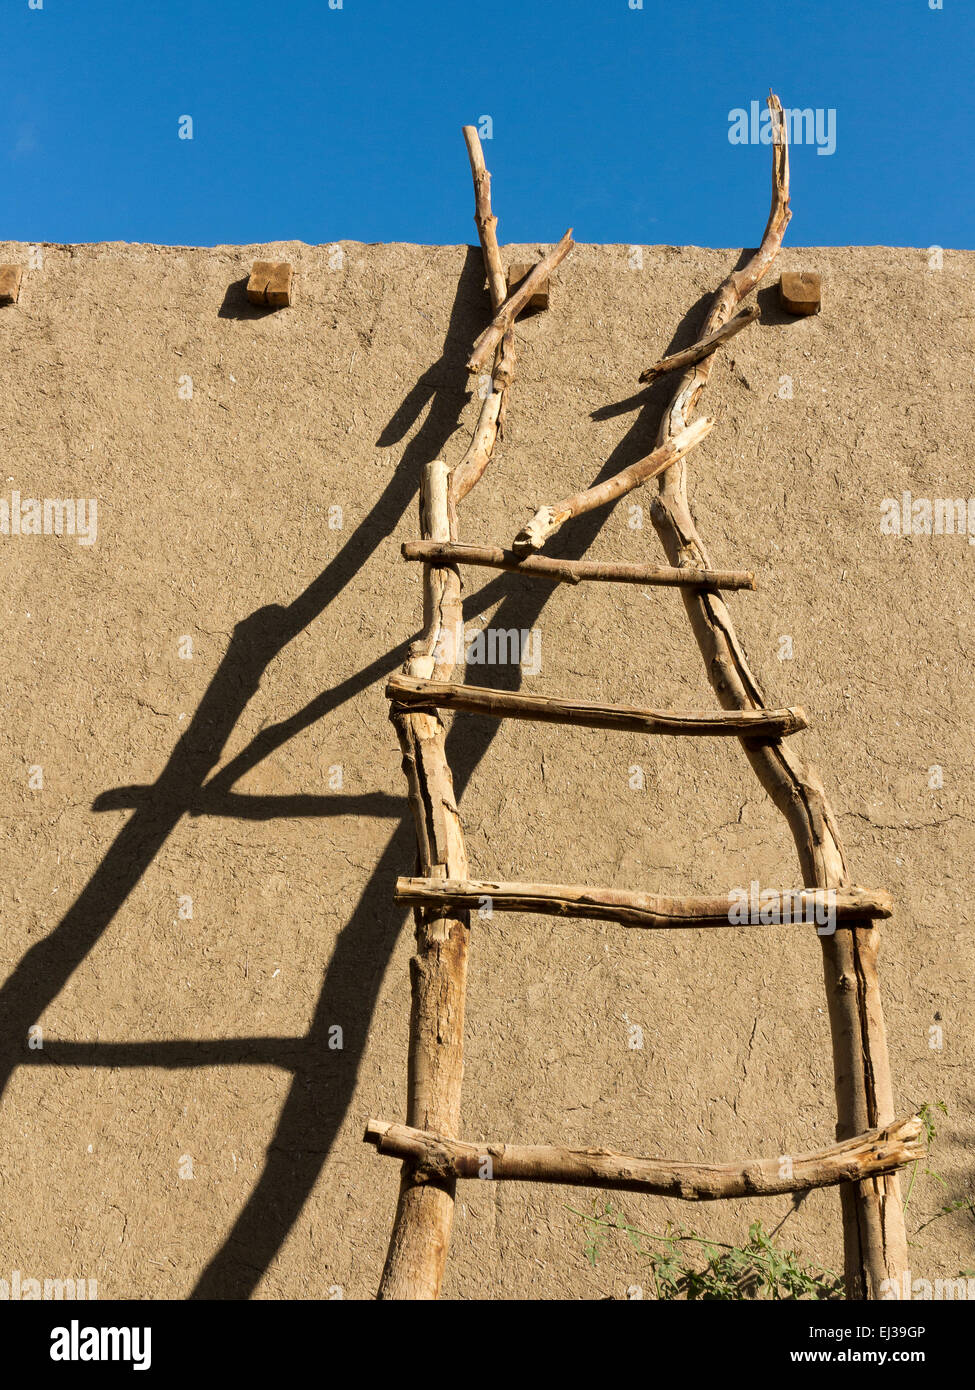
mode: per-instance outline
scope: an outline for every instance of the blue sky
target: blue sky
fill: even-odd
[[[755,244],[768,209],[769,149],[729,141],[729,113],[776,89],[786,107],[819,110],[824,138],[833,119],[836,151],[820,155],[814,142],[793,148],[793,243],[975,247],[975,0],[831,0],[641,0],[498,0],[341,0],[341,9],[320,0],[3,0],[2,169],[0,236],[16,240],[63,242],[114,240],[200,245],[294,239],[315,243],[342,241],[474,242],[469,173],[460,127],[490,115],[493,139],[484,142],[503,242],[556,240],[570,223],[579,241],[737,246]],[[193,140],[178,138],[180,116],[192,116]]]

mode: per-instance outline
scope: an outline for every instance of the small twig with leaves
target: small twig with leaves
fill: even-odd
[[[662,1234],[651,1233],[629,1223],[623,1214],[606,1201],[600,1212],[598,1199],[594,1199],[592,1214],[568,1206],[567,1210],[582,1219],[587,1231],[586,1257],[593,1268],[612,1232],[622,1233],[636,1252],[648,1261],[657,1300],[685,1299],[710,1301],[840,1299],[844,1297],[843,1281],[831,1270],[802,1262],[800,1254],[777,1246],[758,1220],[749,1227],[748,1241],[742,1246],[711,1240],[685,1228],[668,1225]],[[691,1252],[684,1247],[695,1247],[704,1265],[692,1262]],[[643,1244],[648,1240],[660,1248]]]
[[[925,1146],[929,1151],[937,1135],[936,1109],[947,1117],[949,1113],[946,1103],[942,1100],[938,1100],[932,1105],[927,1101],[919,1108],[918,1113],[925,1130]],[[975,1219],[975,1197],[960,1197],[944,1204],[941,1208],[915,1229],[915,1236],[934,1222],[962,1210],[968,1210]],[[916,1160],[912,1166],[911,1173],[902,1208],[906,1212],[914,1187],[920,1160]],[[940,1173],[927,1166],[923,1170],[925,1176],[930,1176],[947,1191],[948,1184]]]

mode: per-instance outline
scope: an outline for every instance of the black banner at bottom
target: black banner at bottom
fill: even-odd
[[[616,1315],[602,1305],[549,1302],[478,1304],[477,1322],[467,1325],[470,1305],[446,1303],[434,1312],[433,1335],[463,1335],[467,1358],[481,1380],[492,1372],[529,1371],[535,1363],[548,1369],[582,1339],[595,1352],[611,1334],[613,1364],[636,1356],[646,1365],[662,1346],[697,1371],[747,1361],[750,1374],[796,1366],[905,1365],[941,1370],[956,1364],[971,1337],[962,1297],[942,1301],[820,1302],[657,1302],[634,1300]],[[20,1378],[45,1369],[44,1385],[93,1373],[175,1377],[241,1372],[251,1380],[263,1372],[290,1375],[300,1369],[292,1357],[320,1358],[324,1347],[346,1359],[374,1345],[379,1334],[417,1332],[417,1307],[333,1300],[325,1302],[23,1302],[0,1315],[0,1328]]]

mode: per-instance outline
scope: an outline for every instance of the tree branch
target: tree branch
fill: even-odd
[[[833,1048],[839,1138],[848,1137],[893,1119],[893,1093],[876,965],[880,934],[875,926],[821,937]],[[764,745],[742,743],[754,772],[790,825],[805,884],[838,889],[851,884],[834,812],[815,769],[801,760],[793,749],[773,741]],[[892,1175],[843,1189],[847,1297],[880,1298],[883,1281],[898,1278],[907,1266],[907,1245],[897,1177]],[[680,591],[711,682],[724,708],[751,709],[764,707],[762,692],[738,641],[729,611],[719,595],[685,589]],[[742,298],[756,286],[775,262],[790,216],[788,150],[779,99],[771,93],[768,100],[777,137],[773,146],[772,203],[761,245],[741,270],[732,272],[717,291],[702,332],[706,337],[724,325]],[[671,564],[707,568],[710,562],[688,506],[685,463],[679,462],[662,475],[651,515]],[[658,445],[682,431],[705,386],[714,358],[710,356],[680,378],[661,422]]]
[[[915,1116],[900,1119],[824,1149],[802,1154],[749,1159],[723,1164],[683,1162],[655,1157],[635,1157],[604,1148],[572,1149],[554,1146],[531,1146],[464,1142],[432,1132],[370,1118],[363,1137],[381,1153],[410,1159],[438,1181],[464,1179],[543,1182],[647,1193],[690,1201],[703,1201],[794,1193],[882,1176],[924,1157],[921,1119]]]
[[[403,558],[409,561],[435,561],[485,567],[518,573],[556,583],[566,582],[575,585],[583,581],[596,581],[674,587],[687,585],[731,590],[756,588],[754,572],[748,571],[693,570],[675,567],[598,561],[561,560],[532,554],[523,556],[496,546],[482,546],[436,542],[404,542],[401,547]]]
[[[705,417],[663,442],[649,455],[624,469],[609,479],[552,505],[541,505],[530,522],[515,537],[513,548],[518,554],[540,548],[567,520],[618,500],[671,466],[705,438],[715,424],[713,419]]]
[[[834,925],[890,917],[894,907],[885,891],[854,888],[835,890],[765,890],[751,905],[747,922],[738,921],[747,903],[733,894],[712,898],[663,896],[626,890],[575,885],[484,881],[457,881],[441,878],[399,877],[395,891],[396,900],[440,908],[451,906],[477,910],[490,904],[490,911],[515,912],[617,922],[622,925],[650,929],[697,928],[726,928],[751,925],[826,925],[830,919]]]
[[[560,242],[537,263],[527,277],[507,296],[499,307],[491,324],[478,338],[467,364],[469,371],[473,373],[483,371],[495,349],[518,315],[544,281],[569,253],[574,245],[570,228],[564,235]]]
[[[668,372],[692,365],[713,353],[722,342],[734,336],[750,323],[761,317],[758,305],[748,307],[735,317],[709,335],[688,348],[664,358],[644,370],[639,377],[640,383],[649,383]]]
[[[766,710],[698,711],[672,711],[603,704],[424,679],[406,673],[390,676],[385,689],[386,698],[394,702],[394,719],[398,707],[460,710],[496,718],[511,718],[588,727],[635,731],[653,735],[734,736],[751,739],[787,736],[808,727],[808,718],[801,707]]]

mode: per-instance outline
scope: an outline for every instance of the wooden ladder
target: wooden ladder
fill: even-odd
[[[893,912],[889,897],[852,886],[832,809],[817,775],[784,741],[808,724],[801,708],[768,709],[735,634],[721,591],[756,587],[751,572],[713,570],[688,508],[684,456],[706,436],[714,421],[687,421],[705,385],[717,345],[755,319],[758,310],[733,311],[771,268],[790,217],[788,152],[778,99],[770,93],[774,140],[772,208],[760,248],[718,288],[698,344],[647,369],[644,380],[672,370],[680,373],[652,454],[597,486],[539,510],[509,548],[458,544],[457,507],[484,472],[503,424],[515,363],[513,328],[516,317],[572,247],[570,231],[510,293],[502,266],[481,143],[474,127],[463,129],[474,181],[477,224],[494,314],[467,362],[472,372],[494,363],[470,447],[453,470],[441,459],[425,465],[421,490],[421,541],[403,545],[404,558],[424,566],[424,626],[402,671],[385,687],[401,749],[418,844],[419,873],[398,880],[395,897],[415,908],[416,948],[412,961],[407,1124],[370,1119],[364,1136],[378,1151],[404,1160],[397,1208],[379,1298],[436,1298],[441,1290],[457,1179],[537,1181],[629,1190],[693,1200],[770,1195],[841,1185],[847,1298],[895,1297],[908,1256],[896,1170],[923,1154],[918,1116],[896,1119],[876,965],[880,920]],[[760,781],[788,822],[797,847],[804,888],[762,894],[762,921],[820,923],[838,1110],[837,1144],[816,1152],[712,1165],[624,1155],[609,1150],[462,1142],[459,1136],[466,978],[471,910],[524,912],[613,921],[630,928],[716,928],[733,926],[732,897],[678,898],[574,885],[472,880],[445,747],[442,710],[683,737],[736,736]],[[701,712],[635,708],[480,688],[450,680],[464,647],[459,566],[463,564],[499,569],[549,583],[612,582],[678,587],[721,709]],[[670,564],[666,567],[552,559],[534,553],[566,520],[619,498],[656,475],[661,479],[651,512]]]

